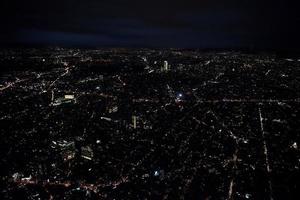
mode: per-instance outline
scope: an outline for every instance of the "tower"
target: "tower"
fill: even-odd
[[[137,127],[137,116],[132,116],[132,118],[133,128],[136,129]]]
[[[164,71],[168,71],[169,70],[169,66],[167,61],[164,61],[164,68],[163,66]]]

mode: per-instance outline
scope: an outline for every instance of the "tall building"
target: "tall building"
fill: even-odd
[[[132,118],[133,128],[136,129],[137,127],[137,116],[132,116]]]
[[[168,71],[169,70],[169,66],[167,61],[164,61],[164,71]]]

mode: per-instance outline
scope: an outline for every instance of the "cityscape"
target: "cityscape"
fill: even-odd
[[[0,84],[1,182],[0,199],[194,199],[295,199],[299,198],[300,136],[300,58],[279,56],[271,53],[247,53],[240,51],[207,51],[183,49],[117,48],[82,49],[58,47],[54,48],[9,48],[0,50],[0,63],[1,69]]]

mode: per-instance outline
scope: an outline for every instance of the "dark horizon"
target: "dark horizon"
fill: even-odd
[[[98,2],[94,0],[86,2],[80,1],[53,1],[41,2],[34,0],[19,2],[14,0],[4,2],[1,14],[2,26],[0,34],[0,47],[45,47],[49,46],[91,48],[117,47],[134,48],[182,48],[242,50],[286,52],[300,52],[300,28],[300,15],[298,11],[298,2],[278,0],[273,1],[267,0],[262,2],[257,0],[253,1],[241,1],[231,0],[226,2],[189,0],[185,2],[177,1],[168,2],[152,1],[125,1],[119,0]]]

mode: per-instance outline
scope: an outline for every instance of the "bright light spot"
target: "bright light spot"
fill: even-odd
[[[296,142],[295,141],[292,145],[293,148],[296,149],[298,148],[298,146]]]

